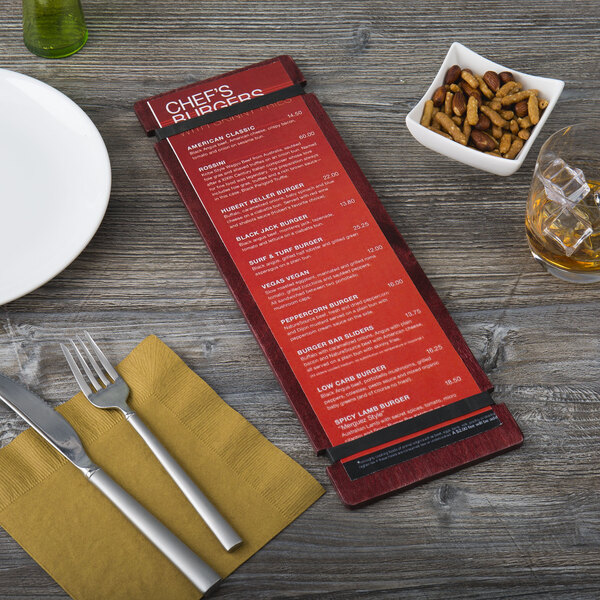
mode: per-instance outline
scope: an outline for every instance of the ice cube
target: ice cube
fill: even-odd
[[[586,181],[584,173],[581,169],[571,167],[562,158],[556,158],[550,165],[543,170],[540,177],[538,169],[538,174],[544,186],[547,196],[552,200],[568,206],[574,206],[590,192],[590,188]]]
[[[552,239],[562,247],[567,257],[570,256],[575,252],[585,239],[589,237],[593,232],[592,225],[584,213],[576,208],[567,208],[565,207],[552,219],[548,223],[543,233]]]
[[[596,186],[592,185],[591,193],[588,196],[585,201],[585,209],[588,219],[596,233],[600,232],[600,195]]]

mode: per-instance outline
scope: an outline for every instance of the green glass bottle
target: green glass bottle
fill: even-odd
[[[47,58],[59,58],[68,56],[80,50],[87,41],[88,35],[80,0],[23,0],[23,36],[26,47],[35,54]]]

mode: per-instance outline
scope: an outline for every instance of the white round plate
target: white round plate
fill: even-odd
[[[43,82],[15,72],[0,68],[0,305],[25,295],[52,279],[73,261],[87,245],[100,225],[108,204],[111,184],[111,172],[108,154],[102,138],[90,118],[68,97]]]

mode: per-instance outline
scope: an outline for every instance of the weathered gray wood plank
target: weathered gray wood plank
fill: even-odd
[[[107,215],[96,237],[78,259],[51,283],[0,309],[0,367],[58,404],[76,391],[64,365],[57,342],[85,326],[119,359],[150,332],[158,335],[229,402],[276,444],[307,468],[329,490],[325,497],[234,574],[217,594],[217,598],[382,598],[538,598],[591,599],[600,596],[600,444],[599,287],[570,286],[541,272],[529,256],[524,233],[524,208],[535,157],[546,134],[574,122],[600,120],[598,23],[600,7],[597,2],[521,2],[518,9],[503,2],[302,2],[147,2],[85,0],[90,39],[83,51],[66,60],[48,61],[29,55],[21,41],[20,2],[9,0],[1,17],[0,65],[40,78],[71,96],[93,119],[107,143],[113,167],[113,190]],[[281,53],[294,56],[436,288],[496,387],[495,400],[508,403],[527,439],[522,449],[352,512],[343,508],[324,475],[325,460],[314,456],[300,426],[132,111],[137,99]],[[425,90],[454,39],[512,68],[566,79],[565,92],[521,170],[509,179],[488,175],[431,153],[411,139],[403,118]],[[26,600],[67,596],[4,531],[0,531],[0,598]],[[24,429],[21,421],[0,409],[0,446]]]

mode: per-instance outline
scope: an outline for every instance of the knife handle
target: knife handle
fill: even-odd
[[[122,488],[107,474],[99,468],[89,476],[90,482],[96,486],[138,529],[144,535],[205,595],[216,588],[221,580],[220,576],[167,528]]]
[[[197,486],[135,412],[127,417],[129,421],[179,488],[223,546],[228,551],[234,550],[242,543],[242,539]]]

